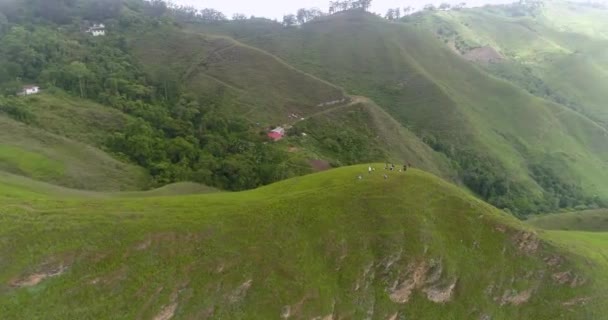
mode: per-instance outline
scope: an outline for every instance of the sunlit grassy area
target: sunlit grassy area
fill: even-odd
[[[370,312],[382,318],[396,314],[410,318],[457,319],[488,314],[496,318],[554,319],[567,314],[571,319],[602,319],[601,306],[593,301],[583,305],[562,305],[570,300],[591,295],[600,300],[606,293],[597,289],[603,283],[592,281],[573,288],[555,283],[550,274],[562,270],[574,270],[587,278],[587,269],[574,267],[586,253],[554,248],[545,245],[526,247],[536,241],[529,227],[429,174],[413,169],[406,173],[384,171],[381,164],[373,164],[378,170],[369,175],[366,166],[349,167],[289,180],[248,192],[150,198],[95,198],[73,195],[63,200],[40,193],[21,193],[18,199],[0,199],[0,305],[4,316],[12,319],[121,318],[152,318],[168,310],[177,320],[209,314],[213,317],[260,319],[278,318],[288,309],[293,317],[340,316],[363,317]],[[412,278],[411,267],[418,265],[420,281],[410,294],[394,292],[400,283]],[[429,293],[434,288],[447,294],[444,303],[432,302]],[[547,265],[546,258],[556,254],[565,258],[558,267]],[[53,275],[35,282],[32,275]],[[523,292],[523,302],[509,302]],[[407,296],[408,303],[396,303],[403,295]]]

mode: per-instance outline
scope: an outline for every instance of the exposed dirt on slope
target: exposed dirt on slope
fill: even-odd
[[[521,231],[513,236],[513,240],[516,244],[520,252],[527,254],[533,254],[537,252],[539,248],[540,244],[540,240],[538,238],[535,234],[531,232]]]
[[[409,302],[411,296],[414,290],[421,287],[425,282],[425,281],[429,268],[425,260],[417,264],[412,264],[408,265],[406,273],[408,277],[402,281],[396,281],[393,286],[390,290],[390,296],[389,294],[390,300],[396,303],[403,304]]]
[[[532,296],[534,290],[535,289],[531,288],[520,292],[513,290],[506,290],[503,295],[499,298],[495,298],[495,301],[500,302],[498,303],[502,306],[509,304],[512,305],[517,306],[521,305],[529,301]]]
[[[49,278],[56,277],[62,275],[68,268],[72,264],[74,257],[70,255],[59,258],[60,257],[55,257],[46,262],[39,267],[37,272],[13,280],[8,284],[12,287],[16,288],[27,287],[31,287],[35,286],[39,284],[43,281]]]
[[[36,273],[28,276],[22,279],[17,280],[12,282],[11,285],[14,287],[29,287],[37,285],[47,278],[55,277],[60,275],[66,270],[62,267],[53,271],[41,273]]]
[[[288,319],[293,316],[300,314],[302,310],[305,303],[311,299],[315,298],[316,294],[306,294],[301,300],[294,304],[284,306],[281,311],[281,318],[284,319]]]
[[[569,270],[570,271],[559,272],[552,274],[552,278],[555,283],[562,285],[570,285],[570,287],[577,287],[586,283],[585,279],[584,279],[578,275],[574,274],[573,272]]]
[[[561,256],[557,255],[551,255],[553,256],[546,257],[544,260],[544,261],[548,266],[553,267],[559,267],[563,263],[563,259]]]
[[[246,297],[247,293],[251,287],[253,280],[249,279],[242,284],[231,293],[228,300],[232,303],[236,303],[241,301]]]
[[[173,317],[178,305],[175,301],[169,305],[164,307],[162,311],[156,316],[155,316],[154,320],[168,320],[172,318]]]
[[[109,273],[104,276],[96,278],[90,281],[89,280],[89,284],[95,285],[99,284],[113,286],[119,283],[127,278],[128,270],[128,266],[124,265],[119,268]]]
[[[482,47],[475,48],[463,54],[463,57],[467,60],[479,63],[495,63],[502,62],[506,58],[502,55],[491,46],[484,46]]]
[[[575,306],[584,305],[588,303],[592,299],[589,297],[579,297],[581,298],[576,298],[566,301],[562,303],[562,306],[567,307],[571,307]]]
[[[443,263],[439,260],[430,260],[408,265],[405,274],[405,279],[395,281],[393,285],[389,290],[389,298],[394,302],[400,304],[408,303],[415,290],[419,290],[425,294],[428,300],[437,303],[445,303],[451,301],[455,289],[457,285],[458,279],[454,279],[448,282],[442,281],[443,271]]]
[[[457,283],[458,279],[454,279],[449,285],[445,286],[436,285],[432,287],[423,289],[423,292],[426,293],[427,299],[433,302],[442,304],[451,301],[452,295]]]
[[[322,160],[317,160],[319,159],[315,160],[310,160],[309,162],[314,171],[317,172],[326,171],[332,168],[331,165],[328,161]]]

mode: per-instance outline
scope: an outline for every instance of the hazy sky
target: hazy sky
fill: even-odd
[[[295,13],[298,8],[305,8],[316,7],[321,9],[327,11],[329,0],[173,0],[174,3],[189,5],[199,8],[213,8],[221,11],[229,17],[234,13],[243,13],[248,16],[253,15],[260,17],[276,18],[280,19],[284,14]],[[442,2],[455,3],[465,2],[469,5],[479,6],[488,3],[503,3],[514,2],[507,0],[471,0],[467,1],[451,0],[446,1],[436,0],[373,0],[371,11],[384,14],[390,8],[411,6],[417,8],[423,7],[426,3],[433,3],[438,4]]]

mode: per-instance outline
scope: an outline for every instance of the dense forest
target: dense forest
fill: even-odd
[[[227,115],[222,112],[224,102],[217,96],[194,96],[182,90],[180,82],[165,75],[157,77],[147,76],[129,51],[127,34],[157,27],[161,24],[172,25],[191,16],[190,8],[170,7],[164,1],[120,0],[55,0],[33,0],[14,2],[3,2],[0,9],[0,88],[5,97],[0,100],[0,109],[19,121],[30,122],[32,118],[15,95],[24,84],[35,83],[43,87],[46,92],[64,91],[75,96],[93,100],[118,109],[132,116],[132,121],[123,132],[114,132],[103,147],[147,169],[159,185],[179,181],[190,180],[231,190],[247,189],[308,172],[309,166],[268,142],[247,120],[236,115]],[[90,24],[104,22],[111,32],[105,37],[93,37],[83,32]]]

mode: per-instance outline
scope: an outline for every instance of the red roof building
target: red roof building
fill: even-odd
[[[285,129],[282,127],[276,127],[276,128],[270,131],[267,136],[274,141],[277,141],[282,139],[285,135]]]
[[[272,131],[268,133],[267,136],[274,141],[278,141],[282,139],[283,138],[283,134],[279,133],[281,132]]]

